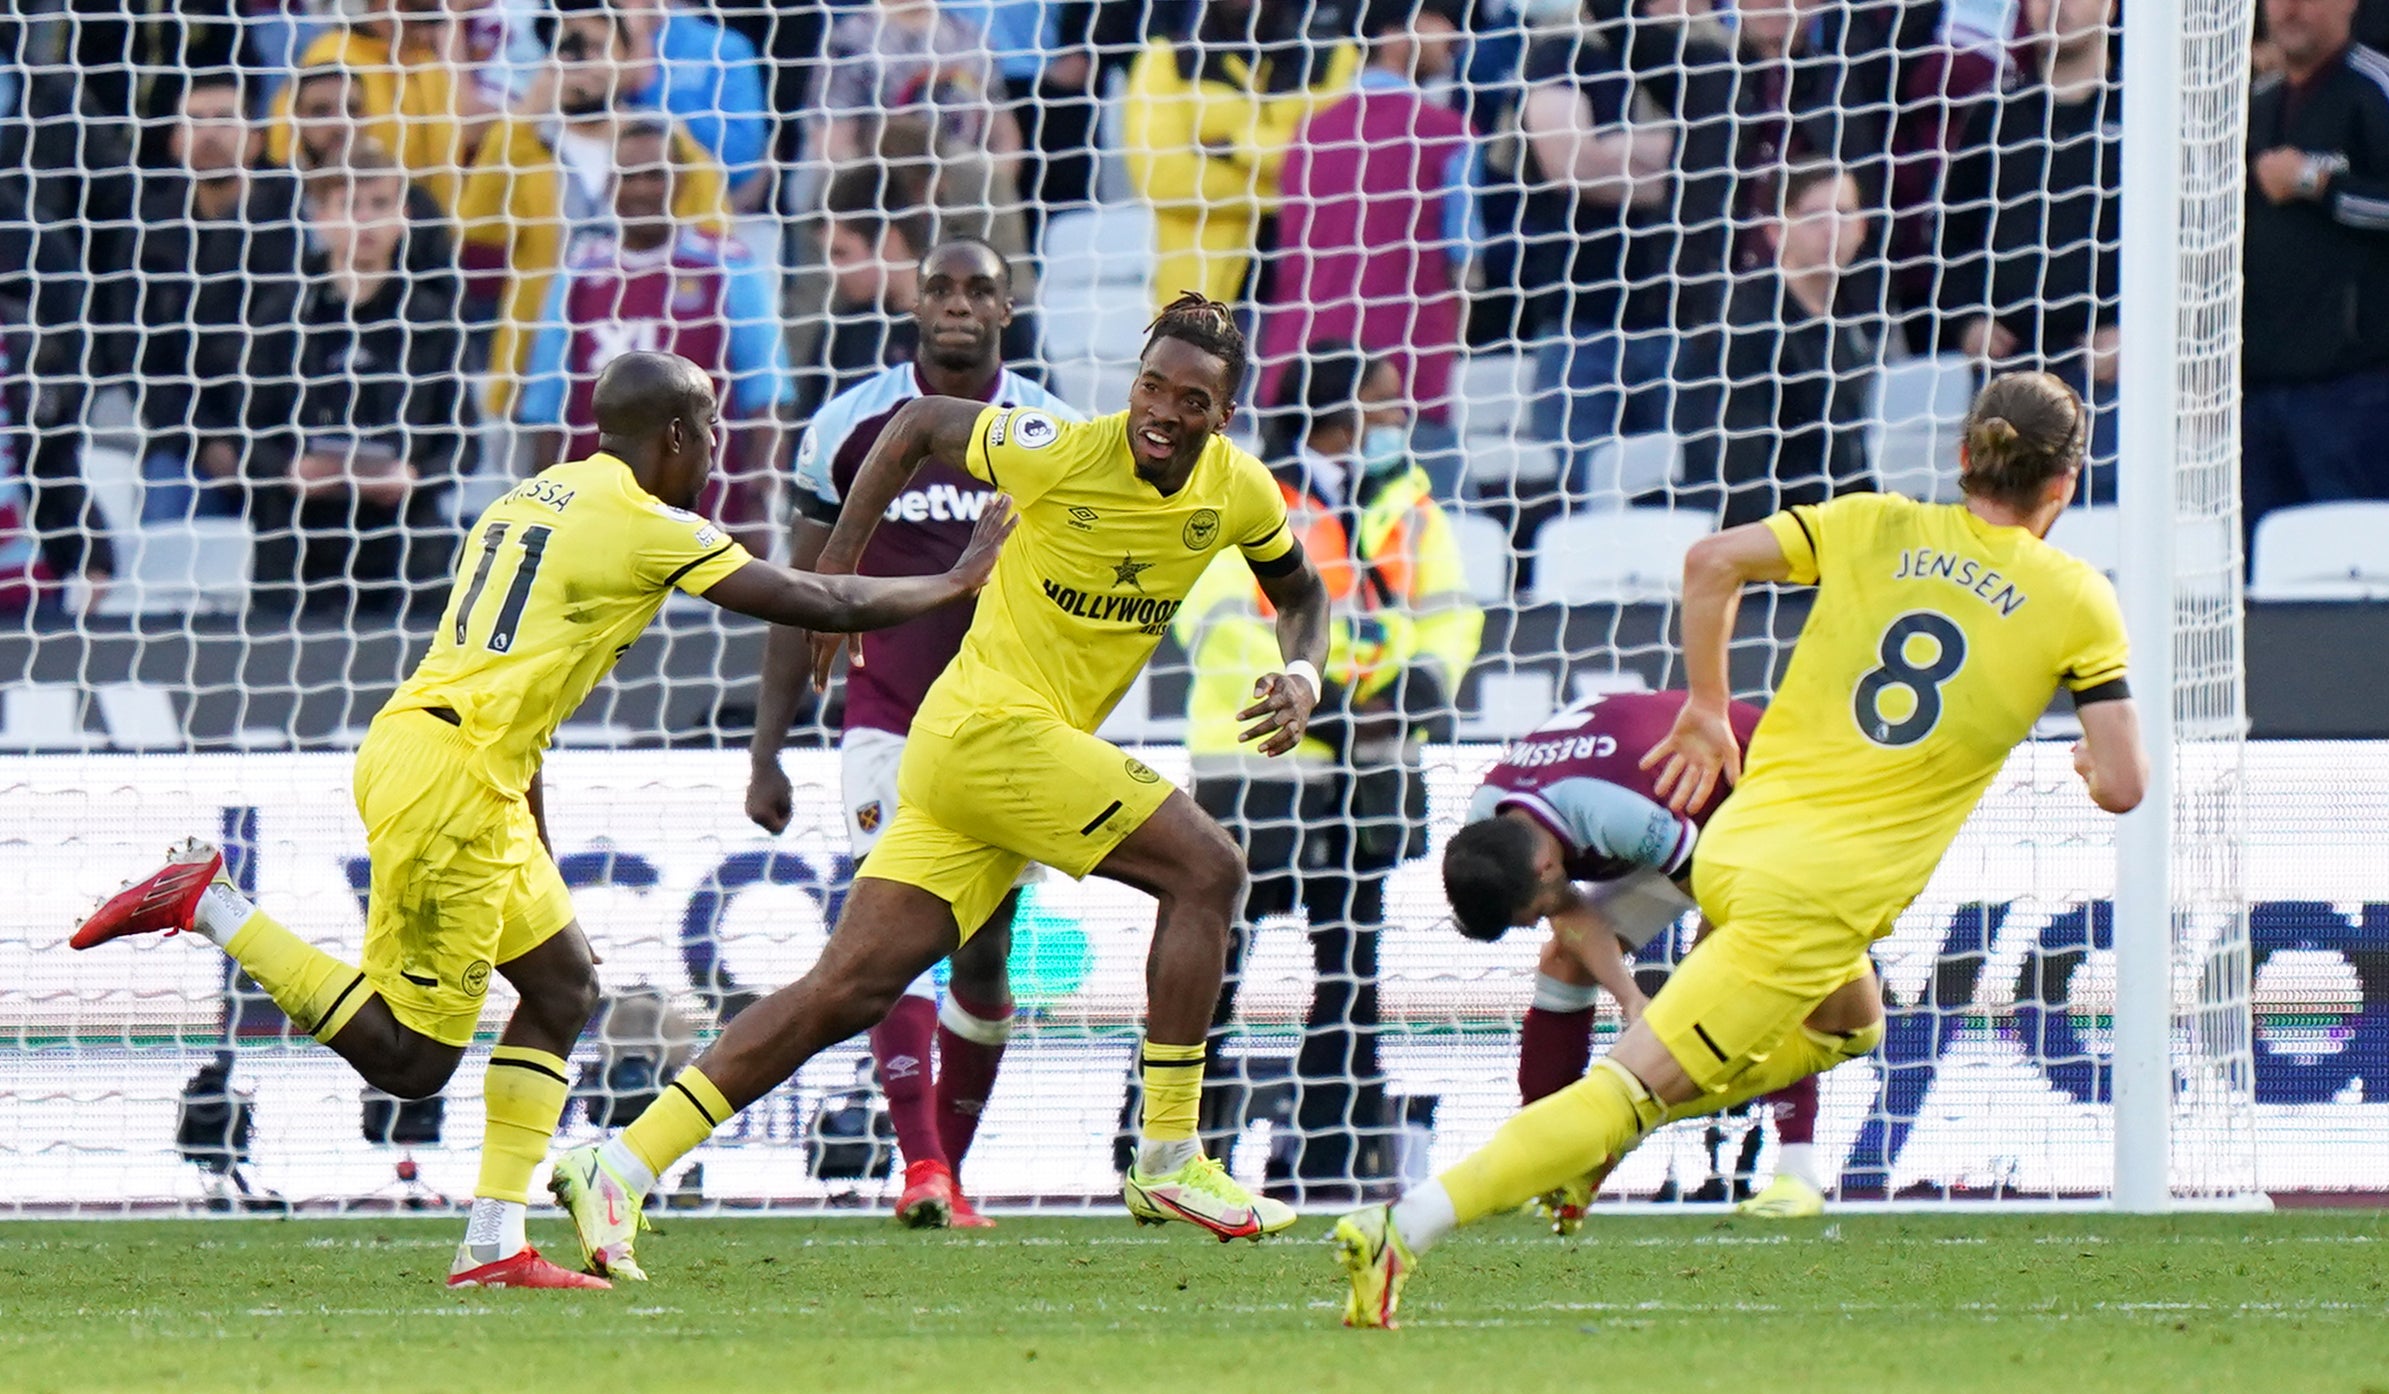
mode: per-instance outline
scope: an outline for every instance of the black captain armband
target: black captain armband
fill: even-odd
[[[1294,539],[1286,552],[1277,558],[1264,562],[1247,559],[1248,565],[1257,578],[1266,580],[1283,578],[1298,573],[1305,564],[1305,554],[1299,539]]]
[[[2131,694],[2127,680],[2121,676],[2072,693],[2076,709],[2100,702],[2130,699]]]

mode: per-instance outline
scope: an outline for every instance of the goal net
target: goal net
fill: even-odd
[[[1436,859],[1503,744],[1590,693],[1678,687],[1673,602],[1685,547],[1713,528],[1857,487],[1954,500],[1958,424],[1988,365],[2047,368],[2098,413],[2085,496],[2051,540],[2115,572],[2149,503],[2116,468],[2118,425],[2137,408],[2168,423],[2172,752],[2161,1119],[2176,1197],[2380,1187],[2387,1150],[2352,1060],[2371,1011],[2359,827],[2317,806],[2318,786],[2378,808],[2389,784],[2362,747],[2243,747],[2235,379],[2248,0],[2188,4],[2178,29],[2179,136],[2128,130],[2111,6],[2050,0],[1916,7],[1677,3],[1118,6],[898,3],[807,12],[740,1],[358,4],[188,7],[130,20],[32,4],[0,27],[0,444],[0,1213],[113,1213],[202,1205],[421,1206],[469,1195],[481,1130],[480,1067],[514,998],[494,979],[480,1038],[436,1104],[377,1099],[203,942],[154,939],[68,953],[79,914],[181,836],[220,840],[237,883],[301,935],[352,958],[362,946],[366,862],[348,783],[355,742],[428,641],[461,531],[514,482],[586,441],[586,382],[622,350],[677,347],[724,384],[725,462],[707,509],[783,556],[795,444],[823,401],[915,352],[920,255],[939,237],[986,237],[1014,268],[1013,367],[1088,415],[1124,407],[1148,319],[1185,288],[1230,300],[1253,331],[1257,371],[1233,430],[1359,538],[1333,677],[1378,714],[1353,768],[1393,775],[1391,803],[1337,775],[1234,822],[1264,877],[1345,890],[1279,900],[1246,925],[1204,1127],[1246,1179],[1373,1187],[1453,1162],[1509,1114],[1540,935],[1473,944],[1452,930]],[[1842,1199],[2100,1202],[2116,1187],[2117,834],[2071,775],[2063,704],[2013,757],[1926,892],[1876,948],[1890,1009],[1884,1049],[1825,1078],[1815,1149]],[[853,875],[833,697],[790,736],[794,822],[773,837],[743,815],[761,630],[678,597],[560,736],[545,775],[555,850],[602,971],[607,1003],[574,1056],[567,1142],[625,1122],[736,1010],[813,962]],[[1152,903],[1115,885],[1049,876],[1025,892],[1013,932],[1014,1031],[963,1179],[996,1207],[1108,1204],[1139,1021]],[[690,1205],[885,1205],[902,1176],[861,1041],[821,1056],[665,1181]],[[1104,729],[1170,780],[1209,795],[1224,776],[1187,712],[1227,670],[1181,625]],[[1774,1132],[1756,1115],[1670,1127],[1621,1167],[1607,1193],[1627,1201],[1729,1199],[1772,1167]],[[2178,160],[2173,204],[2131,254],[2171,266],[2157,319],[2127,309],[2123,227],[2133,170]],[[1804,593],[1752,595],[1734,649],[1736,687],[1763,702],[1807,613]],[[2122,325],[2170,321],[2175,367],[2142,392]],[[1393,457],[1419,470],[1407,544],[1386,544]],[[1650,983],[1691,941],[1687,922],[1639,956]],[[673,268],[651,301],[622,290],[656,264]]]

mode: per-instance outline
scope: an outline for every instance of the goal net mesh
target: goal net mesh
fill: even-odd
[[[1508,1116],[1540,934],[1472,944],[1452,930],[1436,860],[1502,745],[1587,694],[1680,686],[1672,608],[1684,548],[1714,527],[1857,487],[1954,500],[1958,427],[1988,364],[2049,369],[2087,395],[2099,415],[2085,497],[2052,539],[2112,571],[2120,548],[2113,450],[2121,88],[2104,7],[2040,0],[1933,7],[1632,5],[1455,7],[1468,33],[1419,19],[1420,86],[1345,3],[1204,7],[885,3],[809,12],[721,0],[554,11],[524,0],[190,7],[128,20],[37,2],[0,25],[0,409],[0,883],[0,1211],[101,1213],[249,1199],[351,1209],[470,1195],[484,1061],[514,997],[493,977],[480,1037],[436,1106],[379,1100],[195,938],[65,949],[78,915],[181,836],[220,840],[238,884],[304,937],[353,958],[364,938],[364,840],[348,789],[355,742],[430,638],[458,538],[483,506],[587,436],[585,384],[614,353],[674,346],[724,384],[725,461],[706,508],[782,556],[795,444],[822,401],[911,354],[925,243],[985,236],[1015,268],[1011,363],[1090,416],[1123,409],[1150,316],[1190,287],[1239,305],[1258,365],[1234,434],[1325,489],[1379,489],[1359,427],[1391,416],[1369,372],[1281,412],[1287,381],[1330,382],[1333,339],[1385,360],[1456,576],[1425,555],[1376,556],[1340,602],[1339,683],[1441,666],[1436,700],[1394,714],[1421,757],[1426,854],[1375,868],[1310,812],[1238,820],[1302,849],[1301,878],[1383,888],[1383,913],[1351,924],[1280,907],[1249,924],[1219,1071],[1242,1092],[1205,1122],[1241,1177],[1282,1179],[1320,1133],[1350,1133],[1333,1179],[1371,1186],[1451,1163]],[[2222,1197],[2252,1190],[2259,1122],[2290,1186],[2379,1184],[2382,1139],[2346,1106],[2348,1023],[2370,1007],[2335,947],[2365,932],[2320,894],[2256,933],[2280,999],[2268,1050],[2252,1054],[2248,890],[2283,896],[2323,865],[2316,782],[2380,803],[2326,746],[2243,754],[2235,388],[2248,0],[2200,0],[2184,23],[2176,999],[2177,1192]],[[743,815],[760,628],[678,597],[561,735],[545,775],[555,850],[601,964],[607,1004],[574,1056],[567,1143],[623,1122],[737,1010],[813,962],[853,873],[833,699],[790,737],[794,823],[773,837]],[[1844,1198],[2094,1200],[2110,1190],[2113,832],[2071,775],[2063,704],[2013,757],[1929,888],[1876,950],[1890,1005],[1883,1051],[1823,1080],[1819,1170]],[[1049,876],[1026,891],[1013,933],[1014,1033],[963,1177],[997,1206],[1107,1204],[1139,1020],[1152,902],[1112,884]],[[884,1116],[860,1040],[818,1058],[665,1182],[694,1203],[885,1204],[894,1194]],[[1727,1198],[1772,1166],[1773,1135],[1759,1115],[1668,1128],[1609,1183],[1626,1200]],[[1219,670],[1182,629],[1104,729],[1174,782],[1211,780],[1186,712]],[[1734,649],[1736,687],[1764,701],[1807,611],[1790,589],[1750,597]],[[1483,614],[1473,649],[1441,656],[1403,637],[1456,606]],[[608,290],[660,255],[674,270],[653,302]],[[633,235],[636,197],[669,209],[668,250]],[[1650,982],[1691,940],[1686,923],[1641,954]],[[364,176],[387,160],[410,176],[399,194]]]

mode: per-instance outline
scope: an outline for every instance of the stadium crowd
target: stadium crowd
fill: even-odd
[[[2047,366],[2100,409],[2086,502],[2114,501],[2121,49],[2113,0],[1309,0],[854,0],[846,4],[665,0],[198,0],[161,15],[119,0],[53,0],[0,23],[0,318],[9,368],[6,552],[20,599],[105,592],[129,529],[245,516],[255,535],[248,604],[271,611],[396,611],[442,576],[469,499],[587,440],[586,380],[625,348],[679,346],[718,374],[733,446],[709,508],[763,541],[799,430],[827,396],[913,351],[918,259],[940,238],[983,237],[1012,262],[1018,304],[1006,356],[1034,380],[1087,335],[1068,296],[1037,312],[1051,229],[1100,205],[1143,209],[1150,267],[1155,303],[1191,287],[1244,308],[1261,347],[1251,420],[1317,409],[1291,389],[1318,348],[1382,358],[1396,375],[1404,447],[1445,506],[1495,516],[1523,553],[1553,513],[1649,501],[1732,521],[1883,481],[1902,447],[1897,365]],[[2389,497],[2389,471],[2365,445],[2389,420],[2389,60],[2355,39],[2389,28],[2389,4],[2266,0],[2250,141],[2245,448],[2247,519],[2300,502]],[[105,517],[86,467],[109,396],[131,401],[140,487],[136,517]],[[626,267],[671,265],[673,293],[631,306]],[[1471,365],[1510,362],[1517,401],[1488,409]]]

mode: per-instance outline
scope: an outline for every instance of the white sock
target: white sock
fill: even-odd
[[[207,889],[196,905],[193,929],[220,947],[225,947],[256,911],[255,905],[244,895],[227,882],[217,881]]]
[[[1392,1208],[1392,1223],[1406,1244],[1415,1252],[1424,1252],[1458,1224],[1453,1202],[1439,1180],[1431,1180],[1406,1192]]]
[[[603,1144],[600,1150],[600,1161],[642,1198],[655,1188],[657,1177],[623,1142],[619,1136]]]
[[[1821,1185],[1816,1175],[1813,1144],[1780,1144],[1775,1169],[1777,1176],[1790,1176],[1806,1184],[1812,1189],[1821,1191]]]
[[[526,1247],[526,1222],[527,1208],[526,1203],[476,1197],[471,1208],[466,1239],[473,1258],[480,1263],[496,1262],[511,1256]]]
[[[1137,1165],[1138,1172],[1144,1177],[1157,1177],[1175,1172],[1199,1155],[1201,1149],[1199,1139],[1185,1139],[1162,1141],[1149,1138],[1140,1138]]]

